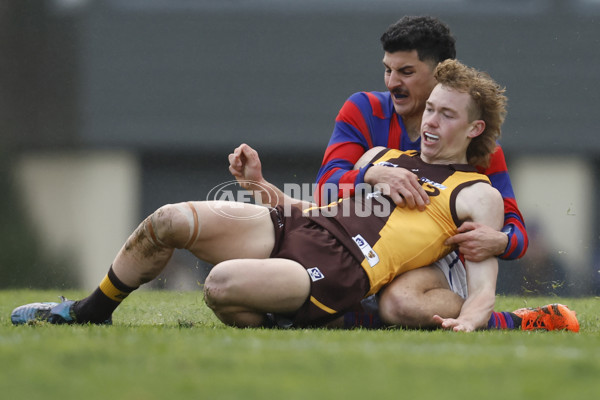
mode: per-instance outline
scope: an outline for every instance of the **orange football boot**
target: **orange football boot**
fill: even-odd
[[[534,308],[524,308],[513,311],[513,313],[522,319],[521,329],[524,330],[568,330],[574,332],[578,332],[580,327],[575,312],[571,310],[566,306],[561,304],[552,304]]]

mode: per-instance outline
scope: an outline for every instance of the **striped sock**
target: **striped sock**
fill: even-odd
[[[509,312],[497,312],[493,311],[491,316],[488,322],[488,329],[515,329],[521,326],[519,324],[515,324],[515,320],[513,316],[517,318],[515,315]]]
[[[96,323],[101,323],[109,319],[113,312],[130,293],[137,288],[130,287],[122,283],[115,274],[111,265],[107,274],[92,294],[82,300],[75,302],[72,310],[78,323],[84,323],[89,322]]]
[[[383,327],[383,323],[380,318],[378,314],[374,313],[355,311],[357,312],[348,312],[344,314],[344,329],[352,329],[361,327],[367,329],[378,329]]]

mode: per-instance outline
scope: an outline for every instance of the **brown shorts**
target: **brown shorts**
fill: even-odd
[[[292,315],[287,316],[295,327],[308,327],[321,326],[333,320],[348,310],[355,308],[369,291],[370,286],[368,277],[357,259],[327,231],[309,219],[302,216],[302,211],[292,206],[291,215],[284,216],[284,209],[279,206],[271,210],[271,216],[275,230],[275,243],[271,258],[282,258],[294,260],[302,265],[307,271],[311,279],[311,289],[309,298],[297,312]]]

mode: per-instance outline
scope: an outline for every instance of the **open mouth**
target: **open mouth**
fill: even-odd
[[[423,134],[426,141],[429,142],[436,142],[440,139],[438,135],[433,134],[429,132],[424,132]]]
[[[391,92],[392,96],[396,99],[403,99],[408,97],[408,94],[399,90],[395,90]]]

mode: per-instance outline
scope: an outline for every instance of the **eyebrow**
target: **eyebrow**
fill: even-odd
[[[441,111],[444,112],[444,111],[448,111],[454,114],[457,114],[458,112],[457,110],[449,107],[441,107]],[[426,103],[427,106],[434,107],[435,109],[435,104],[428,100],[427,99]]]
[[[409,65],[405,65],[399,68],[395,69],[397,71],[404,71],[407,69],[415,68],[415,66],[411,64],[407,64]],[[387,65],[385,61],[382,60],[382,64],[383,64],[385,68],[389,69],[393,69],[388,65]]]

